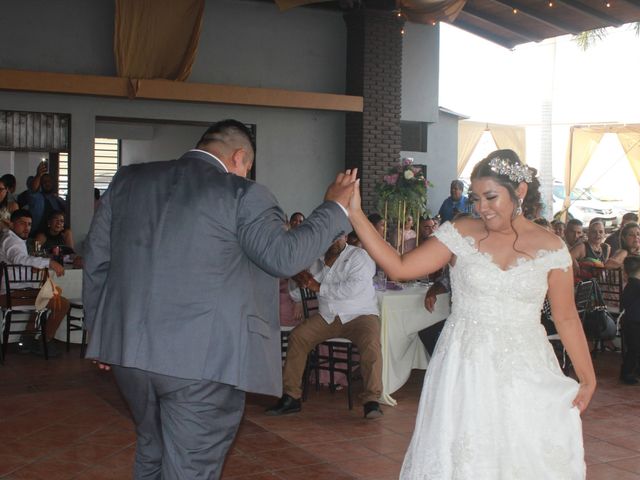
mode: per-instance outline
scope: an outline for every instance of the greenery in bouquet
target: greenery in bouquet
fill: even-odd
[[[404,223],[406,216],[411,215],[415,218],[421,217],[426,210],[427,204],[427,189],[432,186],[425,177],[423,166],[414,165],[412,158],[403,158],[398,165],[391,168],[381,181],[376,184],[375,189],[378,200],[377,208],[380,213],[384,213],[389,220]]]

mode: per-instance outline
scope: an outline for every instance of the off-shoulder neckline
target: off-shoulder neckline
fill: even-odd
[[[520,256],[516,257],[514,262],[505,268],[499,265],[494,259],[491,253],[481,251],[477,246],[475,238],[470,235],[463,236],[451,222],[448,222],[450,227],[460,239],[467,243],[472,249],[476,253],[483,257],[492,265],[501,272],[506,273],[516,269],[531,262],[536,261],[549,255],[555,254],[566,251],[566,246],[562,245],[557,249],[539,249],[534,256],[530,257]]]

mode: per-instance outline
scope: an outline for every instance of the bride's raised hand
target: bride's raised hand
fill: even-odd
[[[355,180],[355,184],[351,198],[348,206],[348,210],[350,214],[357,212],[361,210],[361,206],[360,183],[360,179]]]
[[[579,390],[576,396],[573,401],[573,405],[577,407],[582,414],[585,411],[590,402],[593,395],[595,391],[595,385],[581,383]]]

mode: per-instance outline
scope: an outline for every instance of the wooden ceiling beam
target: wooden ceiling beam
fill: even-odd
[[[527,16],[527,17],[556,30],[560,34],[570,33],[575,34],[580,33],[578,29],[566,23],[553,19],[546,15],[544,15],[532,9],[526,5],[516,0],[488,0],[494,3],[502,5],[506,7],[510,10],[517,9],[518,13]]]
[[[137,99],[210,103],[317,110],[326,110],[348,112],[363,112],[363,97],[346,95],[228,85],[183,82],[155,79],[130,80],[126,78],[89,75],[68,74],[48,72],[0,69],[0,90],[101,96]]]
[[[461,19],[460,14],[452,24],[457,26],[469,32],[477,35],[495,43],[509,49],[513,49],[512,48],[519,43],[510,39],[471,24],[463,19]]]
[[[606,23],[609,26],[613,26],[617,27],[621,26],[623,22],[603,12],[575,0],[554,0],[557,4],[562,5],[594,20]]]
[[[533,33],[520,30],[515,30],[510,26],[506,25],[502,19],[496,17],[479,11],[471,7],[463,9],[460,13],[460,15],[467,15],[483,22],[489,23],[496,26],[498,28],[510,33],[512,35],[520,38],[528,42],[533,41],[539,41],[545,38]]]
[[[622,0],[623,2],[628,4],[639,8],[640,10],[640,0]]]

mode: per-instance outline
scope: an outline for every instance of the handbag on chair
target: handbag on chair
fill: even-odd
[[[57,285],[52,279],[51,276],[47,275],[35,299],[35,306],[37,311],[41,311],[49,308],[54,312],[62,308],[61,296],[62,292],[62,288]]]
[[[594,294],[596,306],[591,311],[586,314],[585,321],[585,332],[588,337],[594,340],[611,340],[617,336],[617,322],[608,310],[604,302],[603,296],[598,284],[594,280]]]

